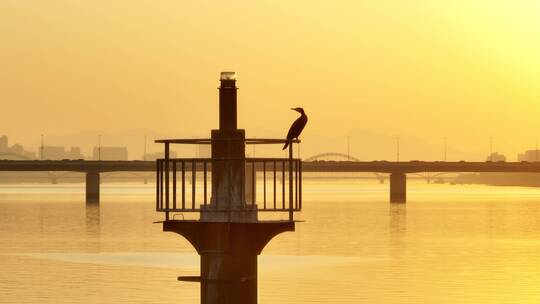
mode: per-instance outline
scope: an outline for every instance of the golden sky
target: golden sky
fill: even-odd
[[[36,142],[41,134],[65,135],[90,130],[113,132],[144,128],[167,134],[207,135],[209,128],[217,128],[217,91],[219,71],[232,69],[238,73],[239,99],[239,125],[252,136],[267,137],[284,136],[295,115],[289,108],[303,105],[310,119],[302,138],[309,153],[322,152],[321,141],[342,146],[323,149],[343,151],[346,136],[351,136],[351,153],[363,158],[391,159],[395,137],[400,136],[405,159],[437,158],[443,137],[447,137],[449,146],[463,155],[482,159],[489,151],[489,137],[493,137],[495,149],[514,159],[517,152],[534,147],[536,137],[540,137],[540,39],[540,2],[519,0],[389,1],[177,1],[110,1],[2,0],[0,4],[0,133],[9,135],[12,140],[24,143]],[[431,153],[417,145],[417,140],[433,148]]]

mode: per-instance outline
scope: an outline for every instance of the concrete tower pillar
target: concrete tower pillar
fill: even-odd
[[[219,130],[211,130],[212,180],[212,194],[210,204],[205,208],[224,210],[223,212],[201,212],[201,220],[210,221],[230,221],[234,222],[257,221],[256,207],[246,204],[245,189],[246,182],[245,163],[245,130],[237,129],[237,99],[236,74],[232,72],[222,72],[220,77],[219,98]]]

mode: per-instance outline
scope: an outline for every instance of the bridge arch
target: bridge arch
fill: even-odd
[[[347,160],[350,161],[357,161],[355,162],[361,161],[357,158],[346,154],[335,152],[325,152],[327,153],[322,153],[315,155],[311,156],[303,161],[314,161],[330,157],[334,157]]]

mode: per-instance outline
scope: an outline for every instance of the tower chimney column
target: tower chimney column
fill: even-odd
[[[220,222],[229,221],[236,222],[257,221],[257,212],[248,212],[254,206],[246,205],[245,184],[246,177],[245,150],[245,130],[237,128],[237,97],[236,72],[222,72],[220,77],[219,100],[219,130],[211,130],[212,180],[212,190],[211,203],[207,206],[210,212],[201,212],[201,219],[207,221],[215,221]],[[224,211],[210,211],[212,209],[218,209]]]
[[[230,131],[237,130],[237,96],[236,77],[236,73],[232,72],[222,72],[220,78],[219,99],[219,129],[222,131]]]

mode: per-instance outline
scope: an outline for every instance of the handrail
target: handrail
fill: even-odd
[[[169,212],[200,212],[202,217],[204,212],[224,212],[230,222],[232,213],[249,212],[246,216],[250,218],[258,211],[286,211],[289,215],[289,220],[293,221],[294,211],[300,211],[302,194],[300,192],[301,188],[301,160],[293,158],[293,144],[301,142],[297,139],[239,138],[221,138],[217,139],[170,139],[156,140],[155,142],[164,144],[164,158],[156,160],[157,165],[156,210],[165,212],[165,219],[169,220]],[[170,144],[210,144],[223,141],[250,144],[278,144],[289,143],[289,158],[249,158],[243,157],[181,158],[170,159]],[[273,206],[269,208],[266,202],[266,177],[267,163],[269,169],[273,171]],[[262,209],[259,209],[261,205],[256,203],[261,199],[256,195],[257,173],[263,171],[264,195]],[[202,184],[204,187],[202,200],[196,186],[197,182],[197,174],[203,170]],[[208,173],[218,173],[209,179],[218,184],[212,187],[210,203],[208,203]],[[177,189],[179,167],[181,174],[180,182],[182,186],[180,192],[182,203],[181,209],[177,204],[178,188]],[[281,177],[280,180],[282,184],[280,188],[276,187],[278,173]],[[186,202],[186,194],[191,194],[191,202]],[[277,197],[279,191],[281,195],[280,205],[278,204]],[[186,180],[191,183],[191,187],[185,188]],[[190,174],[190,180],[187,180],[186,172]],[[170,203],[172,193],[172,208]],[[171,185],[170,177],[173,173]],[[221,176],[224,172],[228,176]],[[234,171],[235,176],[230,175]]]
[[[176,158],[157,159],[156,164],[157,175],[156,196],[156,211],[165,212],[168,221],[170,212],[225,212],[229,211],[242,212],[262,211],[267,212],[289,212],[289,220],[293,220],[293,212],[301,210],[302,202],[302,196],[301,159],[296,159],[292,158]],[[211,181],[212,165],[221,162],[240,162],[244,162],[246,177],[242,187],[245,199],[242,206],[232,206],[220,195],[221,201],[212,202],[209,198],[207,187],[211,187]],[[262,178],[263,190],[262,195],[257,193],[257,181],[261,182]],[[191,183],[191,187],[186,187],[186,183]],[[202,170],[203,174],[196,174]],[[272,183],[267,187],[267,182]],[[281,187],[276,186],[281,182]]]
[[[185,162],[192,161],[205,161],[209,162],[216,161],[240,161],[244,160],[249,161],[279,161],[279,162],[288,160],[288,158],[277,158],[279,157],[271,158],[263,158],[257,157],[253,158],[249,157],[217,157],[215,158],[169,158],[169,161],[187,161]],[[159,158],[155,160],[159,160],[164,161],[167,159],[165,158]],[[292,159],[295,160],[299,160],[301,159],[295,158]]]
[[[301,141],[297,139],[290,140],[284,139],[255,138],[247,138],[243,139],[239,138],[213,138],[215,139],[207,138],[201,139],[165,139],[155,140],[154,143],[177,144],[212,144],[212,142],[218,142],[223,141],[232,142],[230,141],[236,142],[240,141],[246,144],[283,144],[287,142],[300,143]]]

